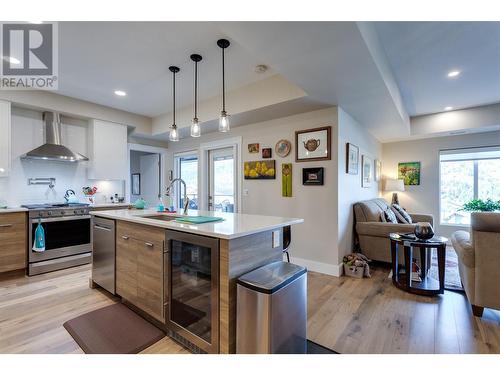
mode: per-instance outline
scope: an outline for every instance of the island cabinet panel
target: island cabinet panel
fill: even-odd
[[[161,322],[165,323],[164,307],[164,230],[141,225],[118,221],[117,225],[116,258],[116,292],[124,299],[149,315]]]
[[[4,272],[24,269],[26,266],[27,233],[26,222],[26,215],[25,211],[20,213],[10,213],[0,214],[0,273]]]

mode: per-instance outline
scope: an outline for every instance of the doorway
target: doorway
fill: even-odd
[[[148,207],[154,207],[158,202],[161,196],[162,189],[161,182],[161,155],[157,153],[134,150],[130,150],[130,168],[131,182],[130,189],[128,189],[129,195],[129,201],[132,203],[141,198],[146,201]]]
[[[208,201],[208,207],[210,211],[229,212],[235,212],[236,196],[236,168],[235,164],[236,156],[234,147],[228,147],[208,151],[209,160],[208,169],[209,178]]]

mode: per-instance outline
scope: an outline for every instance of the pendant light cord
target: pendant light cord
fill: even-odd
[[[175,86],[175,77],[176,73],[174,71],[173,74],[173,126],[175,126],[176,110],[176,104],[175,91],[176,93]]]
[[[195,61],[195,86],[194,90],[195,94],[194,109],[195,118],[197,118],[197,78],[198,74],[197,69],[197,61]]]
[[[222,99],[222,103],[223,111],[225,111],[225,60],[224,56],[225,56],[224,52],[225,48],[221,48],[222,50],[222,78],[223,88]]]

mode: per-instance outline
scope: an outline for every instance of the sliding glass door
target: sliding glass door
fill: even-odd
[[[235,189],[236,182],[235,147],[228,147],[209,151],[209,164],[208,168],[209,172],[209,181],[208,204],[209,210],[223,212],[236,212],[236,187]]]

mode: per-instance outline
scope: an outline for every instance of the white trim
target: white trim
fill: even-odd
[[[172,159],[173,167],[172,169],[173,179],[179,177],[179,162],[178,158],[186,156],[192,156],[196,155],[198,159],[198,173],[197,177],[198,193],[198,204],[199,206],[200,196],[200,153],[198,149],[191,149],[193,150],[182,151],[173,153]],[[173,205],[175,210],[179,211],[178,202],[179,204],[179,198],[177,189],[174,189],[174,193],[172,198],[173,200]]]
[[[209,188],[208,173],[208,162],[209,164],[208,152],[211,150],[222,148],[232,147],[236,149],[235,155],[236,153],[235,168],[236,172],[235,179],[235,190],[237,194],[237,203],[235,213],[241,212],[242,202],[242,166],[242,137],[240,136],[218,140],[211,142],[201,143],[199,147],[199,208],[202,210],[208,210],[208,203],[206,197]]]
[[[160,178],[161,188],[160,193],[163,198],[165,193],[167,173],[166,174],[167,158],[167,149],[160,147],[145,145],[133,143],[128,143],[127,150],[127,165],[128,173],[126,177],[124,191],[124,196],[130,199],[130,185],[131,181],[130,161],[130,157],[131,151],[140,151],[160,154],[160,164],[161,162]]]
[[[340,277],[343,273],[343,264],[332,264],[319,262],[305,259],[301,258],[293,257],[290,253],[291,257],[291,262],[305,267],[310,271],[318,272],[321,273],[337,277]]]

